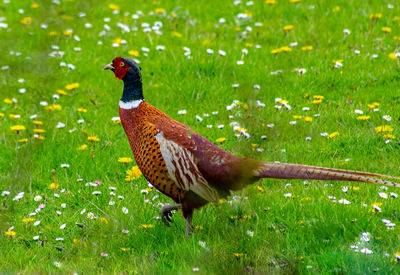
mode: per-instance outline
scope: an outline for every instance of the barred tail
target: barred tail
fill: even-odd
[[[290,179],[304,179],[323,180],[346,181],[354,181],[372,183],[400,187],[400,184],[378,178],[400,179],[399,177],[388,176],[380,174],[347,170],[335,169],[311,166],[292,164],[268,162],[260,162],[258,167],[253,170],[253,175],[259,178],[267,178]]]

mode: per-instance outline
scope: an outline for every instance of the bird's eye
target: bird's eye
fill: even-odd
[[[122,67],[126,64],[123,62],[121,62],[120,65]]]

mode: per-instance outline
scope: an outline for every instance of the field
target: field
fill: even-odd
[[[217,1],[99,1],[91,0],[15,1],[3,0],[0,4],[0,250],[0,273],[32,273],[95,274],[100,273],[147,274],[337,273],[400,273],[400,200],[397,188],[360,183],[265,179],[238,192],[217,205],[211,204],[194,213],[195,232],[188,239],[184,239],[185,221],[180,213],[175,213],[173,227],[167,228],[157,217],[161,205],[173,202],[151,187],[138,171],[126,137],[118,118],[118,103],[124,86],[104,66],[118,56],[135,58],[142,68],[144,94],[147,101],[226,150],[240,156],[262,160],[296,163],[374,172],[400,177],[400,87],[400,5],[395,1],[317,0]]]

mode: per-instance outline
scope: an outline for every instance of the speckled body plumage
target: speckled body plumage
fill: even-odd
[[[219,199],[227,197],[232,190],[239,190],[245,186],[263,178],[298,179],[309,179],[366,182],[382,184],[399,187],[398,183],[376,178],[385,178],[400,179],[395,177],[371,173],[293,164],[269,162],[259,162],[234,156],[218,147],[186,126],[176,121],[158,109],[144,101],[142,86],[141,69],[133,60],[118,57],[103,68],[113,70],[116,77],[124,81],[124,88],[119,110],[121,121],[128,139],[137,164],[146,179],[162,193],[172,198],[177,203],[173,205],[165,205],[160,212],[164,222],[169,225],[172,210],[181,209],[186,220],[186,238],[191,231],[193,210],[201,207],[210,202],[218,203]]]

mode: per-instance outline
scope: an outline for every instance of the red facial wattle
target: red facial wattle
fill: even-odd
[[[114,74],[115,72],[115,77],[119,78],[120,79],[124,78],[130,66],[127,63],[123,58],[119,57],[116,57],[113,62],[113,66],[115,69]]]

